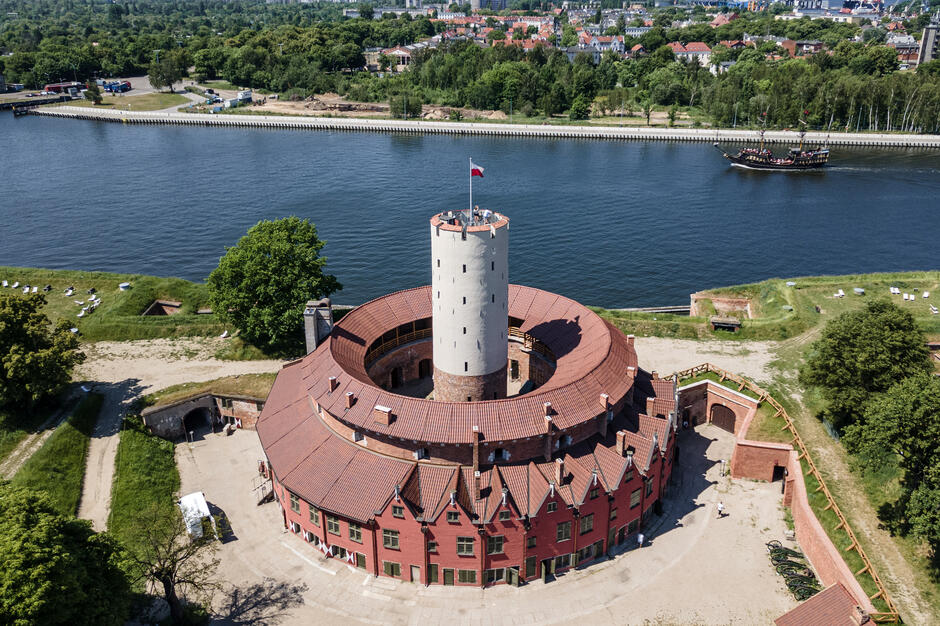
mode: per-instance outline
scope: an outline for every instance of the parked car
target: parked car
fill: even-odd
[[[209,88],[205,90],[205,93],[210,94],[215,94],[215,92],[213,89]]]

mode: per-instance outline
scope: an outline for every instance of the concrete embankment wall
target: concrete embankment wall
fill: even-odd
[[[510,136],[550,138],[661,141],[716,142],[738,144],[755,141],[754,131],[693,129],[592,126],[568,126],[367,119],[355,118],[326,118],[298,116],[237,115],[160,112],[105,111],[86,107],[41,107],[29,112],[35,115],[135,124],[164,124],[206,126],[271,128],[315,130],[492,136]],[[810,145],[827,144],[832,146],[940,148],[940,136],[889,134],[831,134],[813,132],[806,135],[805,141]],[[794,145],[798,142],[798,133],[787,131],[768,131],[765,136],[766,143]]]

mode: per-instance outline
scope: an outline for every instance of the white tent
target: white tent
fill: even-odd
[[[202,492],[195,492],[179,498],[179,506],[188,530],[194,539],[202,538],[203,534],[203,528],[202,521],[207,517],[212,520],[206,499]]]

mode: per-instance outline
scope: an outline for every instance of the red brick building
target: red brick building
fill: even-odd
[[[632,339],[577,302],[539,289],[509,285],[508,304],[509,378],[528,379],[521,393],[500,399],[469,402],[433,401],[411,391],[431,376],[433,290],[425,287],[390,294],[356,308],[336,324],[329,339],[303,359],[280,371],[257,425],[286,527],[316,548],[374,574],[425,584],[463,585],[516,584],[599,559],[642,528],[666,490],[675,456],[676,384],[639,369]]]

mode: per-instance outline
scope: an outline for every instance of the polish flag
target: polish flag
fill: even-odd
[[[474,164],[471,159],[470,163],[471,169],[471,177],[475,176],[484,177],[484,168]]]

